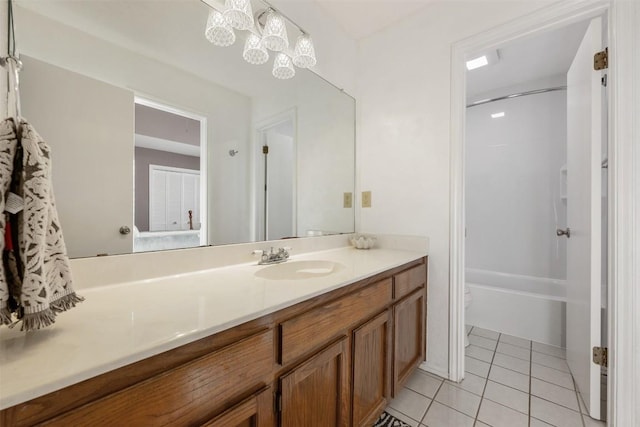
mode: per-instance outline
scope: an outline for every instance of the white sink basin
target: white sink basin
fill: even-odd
[[[332,261],[314,260],[302,260],[298,261],[290,261],[280,264],[266,266],[253,273],[257,277],[272,280],[300,280],[324,277],[335,273],[346,267],[342,264]]]

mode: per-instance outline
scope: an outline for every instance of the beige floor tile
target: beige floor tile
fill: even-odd
[[[487,399],[483,399],[480,408],[478,416],[478,420],[486,423],[494,427],[528,427],[528,416]]]
[[[496,353],[493,360],[493,364],[527,375],[529,375],[530,371],[530,362],[526,360],[520,359],[515,357],[500,353]]]
[[[435,401],[461,412],[471,417],[475,417],[480,403],[481,398],[478,396],[465,390],[455,387],[448,383],[442,385],[435,398]]]
[[[549,345],[536,342],[533,342],[532,345],[533,351],[561,358],[566,359],[566,349],[559,347]]]
[[[529,391],[529,376],[494,365],[493,364],[491,371],[489,375],[489,379],[493,381],[516,389],[528,393]]]
[[[407,382],[406,387],[423,395],[430,398],[434,397],[443,380],[437,379],[432,376],[417,370],[410,378]]]
[[[475,394],[481,396],[484,390],[487,379],[468,372],[465,372],[465,378],[459,383],[448,381],[445,382],[454,386],[465,390]]]
[[[469,345],[469,346],[465,348],[465,355],[485,362],[491,363],[493,359],[494,351],[484,348],[473,345]]]
[[[513,345],[527,349],[530,349],[531,343],[531,341],[526,339],[505,334],[501,334],[500,338],[500,342],[503,342],[508,344]]]
[[[479,360],[468,357],[465,357],[465,371],[466,371],[484,378],[488,376],[490,365],[489,363],[483,362]]]
[[[493,351],[495,350],[498,341],[479,336],[473,334],[473,329],[469,336],[469,340],[470,344],[487,349]]]
[[[537,363],[532,363],[531,370],[531,376],[540,379],[569,389],[574,390],[574,385],[573,380],[570,374],[562,371],[536,364]]]
[[[553,427],[552,425],[544,422],[535,418],[531,417],[530,420],[530,427]]]
[[[543,354],[544,353],[532,352],[532,362],[541,365],[545,366],[566,372],[570,372],[567,363],[564,359],[549,355]]]
[[[555,403],[576,411],[579,411],[578,401],[577,399],[576,392],[557,385],[540,380],[536,378],[531,378],[531,394],[541,398]]]
[[[531,399],[531,416],[538,419],[556,426],[569,427],[582,427],[582,419],[580,413],[548,401],[532,396]]]
[[[422,425],[429,427],[473,427],[475,415],[471,417],[439,403],[436,400],[430,407],[422,421]]]
[[[529,408],[529,394],[501,384],[492,381],[488,381],[483,398],[491,400],[502,405],[526,414],[528,414]]]
[[[416,421],[420,421],[426,412],[427,408],[432,400],[424,396],[409,389],[405,388],[388,404],[391,408],[408,416]]]
[[[497,347],[496,352],[508,355],[525,360],[530,360],[530,350],[525,348],[506,343],[500,342]]]

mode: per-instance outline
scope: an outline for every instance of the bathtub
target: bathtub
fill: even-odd
[[[552,345],[565,347],[566,280],[562,280],[519,275],[476,269],[466,268],[466,285],[472,293],[472,303],[466,311],[466,324],[480,327]]]

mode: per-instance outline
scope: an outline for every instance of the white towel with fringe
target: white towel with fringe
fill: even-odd
[[[11,191],[23,199],[23,209],[14,215],[0,214],[0,231],[5,236],[8,217],[12,227],[15,258],[12,263],[5,246],[5,239],[0,238],[0,245],[4,255],[0,273],[0,324],[12,324],[12,312],[22,324],[21,330],[39,329],[54,324],[56,315],[73,307],[83,299],[74,292],[72,285],[72,277],[61,228],[56,209],[51,180],[51,166],[50,149],[33,127],[24,121],[10,118],[0,122],[0,213],[5,213],[7,197]]]

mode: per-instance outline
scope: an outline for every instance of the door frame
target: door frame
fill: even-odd
[[[640,72],[640,59],[636,49],[640,49],[640,7],[637,2],[625,0],[573,0],[553,4],[521,18],[452,44],[451,56],[450,248],[449,279],[449,379],[460,382],[464,375],[464,323],[465,243],[464,162],[466,99],[465,56],[539,31],[557,28],[576,22],[603,15],[608,22],[608,38],[610,54],[608,104],[609,132],[608,245],[608,329],[609,351],[607,419],[610,425],[636,425],[640,420],[640,411],[636,404],[640,396],[640,364],[637,360],[637,353],[640,349],[640,317],[634,311],[640,307],[640,292],[632,292],[640,286],[639,270],[640,254],[640,152],[640,126],[635,118],[640,112],[640,107],[634,104],[634,100],[640,99],[640,84],[633,79],[634,73]]]
[[[209,219],[207,215],[208,209],[208,195],[207,191],[208,185],[208,176],[207,135],[207,118],[203,115],[172,106],[168,103],[153,100],[148,97],[144,97],[137,94],[134,98],[134,104],[138,104],[166,112],[196,120],[200,123],[200,218],[201,225],[200,232],[200,246],[206,246],[209,244],[208,239],[208,223]]]
[[[260,148],[263,144],[263,135],[265,131],[282,123],[290,120],[293,124],[293,157],[294,161],[293,168],[293,183],[292,212],[293,220],[292,229],[293,235],[297,235],[297,193],[298,177],[297,144],[298,140],[297,129],[297,107],[293,107],[259,121],[254,124],[254,136],[252,145],[253,161],[254,167],[252,168],[253,174],[253,207],[252,211],[254,216],[252,222],[253,227],[252,234],[254,241],[262,241],[266,233],[264,226],[264,216],[265,206],[264,191],[261,190],[260,184],[264,175],[264,165]]]

